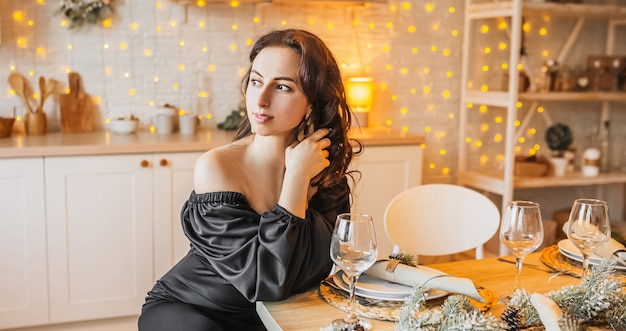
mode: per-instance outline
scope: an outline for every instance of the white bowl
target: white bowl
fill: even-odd
[[[139,121],[136,119],[123,118],[121,119],[112,119],[109,124],[109,130],[112,132],[122,134],[129,134],[134,133],[137,129]]]

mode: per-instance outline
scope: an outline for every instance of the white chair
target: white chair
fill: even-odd
[[[449,255],[475,249],[477,260],[484,257],[483,245],[495,234],[499,227],[500,221],[500,211],[490,199],[476,191],[459,185],[441,184],[427,184],[408,189],[400,193],[388,204],[384,216],[384,225],[387,236],[394,244],[394,253],[404,252],[410,254],[434,256]]]

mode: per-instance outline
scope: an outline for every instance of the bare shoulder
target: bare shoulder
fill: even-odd
[[[207,151],[196,160],[194,168],[194,190],[199,194],[209,192],[231,191],[236,192],[241,192],[241,184],[239,183],[240,173],[240,157],[238,151],[242,147],[237,144],[230,144]]]

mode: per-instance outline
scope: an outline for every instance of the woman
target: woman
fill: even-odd
[[[269,33],[255,42],[250,55],[251,67],[241,83],[246,102],[247,118],[243,120],[232,143],[206,152],[196,162],[194,173],[194,190],[181,211],[183,229],[191,244],[190,252],[158,281],[147,297],[139,321],[139,330],[265,330],[255,311],[254,301],[275,301],[310,288],[325,278],[333,267],[328,252],[336,215],[349,211],[348,167],[353,154],[347,135],[351,116],[337,63],[329,50],[317,36],[302,30],[289,29]]]

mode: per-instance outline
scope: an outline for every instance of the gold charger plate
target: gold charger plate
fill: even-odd
[[[395,322],[400,314],[404,301],[399,301],[377,300],[362,298],[357,296],[355,303],[355,310],[356,314],[367,318]],[[321,283],[320,283],[318,292],[319,296],[329,304],[345,312],[349,312],[349,297],[348,293],[340,289],[334,287],[327,282],[332,282],[332,277]],[[497,302],[497,298],[493,292],[482,287],[477,287],[479,294],[485,299],[485,303],[480,303],[470,298],[470,302],[484,313],[488,310]],[[446,300],[447,296],[426,301],[426,309],[439,307]]]
[[[568,271],[572,271],[581,275],[583,271],[582,264],[574,260],[568,258],[562,254],[560,252],[558,245],[553,245],[545,248],[541,251],[540,257],[540,261],[550,268],[555,269],[553,270],[563,272]]]
[[[561,253],[559,249],[558,245],[553,245],[545,248],[541,251],[540,256],[540,261],[550,268],[555,270],[555,272],[566,272],[576,274],[580,277],[583,273],[582,263],[573,259],[569,258]],[[615,275],[619,277],[626,277],[626,271],[620,270],[616,270]]]

